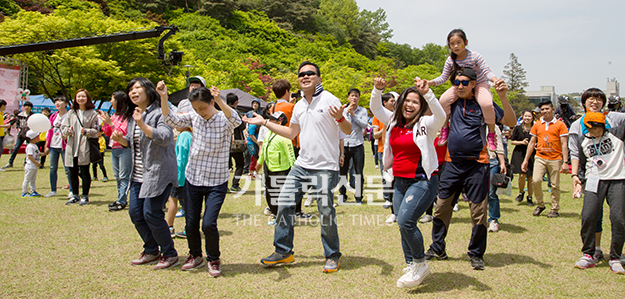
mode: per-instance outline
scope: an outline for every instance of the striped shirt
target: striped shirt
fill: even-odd
[[[132,176],[132,181],[140,183],[143,183],[143,167],[142,154],[140,146],[140,136],[142,132],[139,126],[136,124],[133,136],[134,154],[134,164]]]
[[[461,60],[456,60],[456,62],[459,66],[463,68],[470,67],[476,72],[477,76],[477,83],[482,83],[486,82],[495,76],[495,75],[488,66],[485,62],[483,58],[479,53],[466,49],[467,55],[465,59]],[[437,78],[433,80],[435,86],[441,85],[447,81],[451,75],[451,71],[453,64],[451,57],[448,57],[445,63],[444,69],[441,75]]]
[[[227,118],[224,113],[220,111],[207,120],[203,118],[194,111],[176,114],[171,111],[164,119],[165,123],[173,127],[190,127],[193,129],[191,145],[187,167],[185,172],[186,180],[191,184],[195,186],[204,186],[211,187],[223,184],[229,180],[229,165],[230,150],[234,128],[238,127],[243,122],[236,110],[232,109],[231,117]]]

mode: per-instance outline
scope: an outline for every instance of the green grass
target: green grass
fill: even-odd
[[[134,267],[129,264],[142,250],[142,243],[126,212],[108,212],[107,206],[116,196],[115,181],[93,183],[89,206],[64,206],[65,198],[20,198],[23,169],[15,168],[0,173],[0,221],[2,228],[0,235],[0,297],[48,298],[53,297],[86,297],[187,298],[208,297],[247,298],[251,297],[306,298],[362,297],[369,298],[454,298],[615,297],[623,292],[625,277],[613,274],[605,262],[596,268],[582,271],[572,267],[581,255],[580,224],[581,199],[571,199],[571,176],[562,176],[561,216],[556,219],[532,216],[533,208],[517,204],[511,197],[501,196],[501,232],[488,234],[485,271],[472,271],[466,254],[471,228],[468,205],[461,201],[460,211],[454,214],[447,239],[449,260],[429,262],[432,273],[421,286],[410,290],[395,287],[404,265],[397,224],[387,225],[383,222],[390,212],[378,205],[344,206],[337,207],[342,256],[340,271],[332,274],[321,273],[324,262],[318,225],[302,225],[295,227],[295,263],[289,267],[265,268],[258,262],[273,251],[273,227],[266,226],[267,217],[262,215],[264,205],[256,207],[253,192],[237,198],[231,194],[227,195],[218,223],[220,229],[223,277],[212,279],[205,270],[189,273],[178,270],[155,271],[149,266]],[[49,191],[48,168],[39,171],[37,184],[39,193],[45,194]],[[605,254],[609,252],[610,225],[605,208],[603,246]],[[176,249],[183,258],[189,251],[185,239],[175,239]],[[418,224],[424,235],[426,247],[431,243],[431,224]],[[373,175],[380,173],[373,166],[373,159],[367,154],[366,173]],[[179,218],[174,225],[177,231],[184,230],[184,220]],[[106,155],[106,165],[111,177],[110,155]],[[0,165],[5,165],[9,155],[2,155]],[[314,207],[303,209],[310,213],[317,213]],[[65,178],[60,176],[59,185],[65,184]],[[67,190],[60,190],[61,195],[67,195]],[[15,164],[23,158],[20,154]],[[514,187],[513,196],[519,191]]]

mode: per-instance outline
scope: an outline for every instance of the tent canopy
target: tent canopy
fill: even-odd
[[[33,113],[41,113],[42,109],[46,107],[50,109],[52,112],[57,111],[56,107],[51,99],[45,97],[45,95],[31,95],[29,100],[33,105]],[[95,101],[94,104],[96,109],[100,109],[106,112],[111,111],[109,112],[113,112],[116,110],[111,109],[111,104],[108,100],[101,103],[100,105],[101,101]],[[20,104],[23,105],[23,103]]]

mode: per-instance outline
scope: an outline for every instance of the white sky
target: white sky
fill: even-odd
[[[355,0],[360,8],[374,11],[381,7],[386,11],[388,23],[393,30],[393,42],[419,48],[428,43],[446,45],[446,36],[453,28],[461,28],[466,32],[470,49],[480,53],[498,78],[502,76],[504,66],[508,63],[510,53],[514,53],[526,71],[526,78],[530,85],[525,91],[538,91],[541,86],[553,85],[557,94],[580,92],[590,87],[597,87],[605,91],[607,78],[615,78],[625,90],[625,0],[592,1],[580,0],[543,0],[501,1],[485,0],[463,1],[442,0],[436,1],[394,0]]]

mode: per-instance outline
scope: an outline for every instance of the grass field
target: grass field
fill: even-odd
[[[93,182],[89,206],[65,205],[65,196],[53,198],[20,198],[23,169],[17,167],[0,173],[0,221],[0,295],[9,298],[91,297],[155,298],[196,298],[203,297],[226,298],[413,298],[526,298],[583,297],[614,298],[621,297],[625,288],[625,276],[612,274],[606,262],[590,270],[575,269],[573,265],[581,255],[580,223],[581,199],[571,199],[571,176],[563,176],[560,218],[552,219],[546,217],[548,210],[539,217],[531,216],[533,209],[506,196],[501,197],[501,232],[489,233],[484,272],[471,270],[466,253],[471,230],[468,205],[461,201],[459,212],[454,213],[447,241],[448,261],[430,261],[431,274],[420,287],[412,289],[398,289],[395,285],[402,272],[404,265],[397,224],[387,225],[384,221],[390,212],[379,205],[341,206],[337,208],[342,256],[340,271],[332,274],[321,273],[324,262],[318,224],[314,222],[302,224],[295,229],[295,264],[283,267],[265,268],[258,262],[273,251],[273,227],[266,225],[267,217],[262,214],[265,204],[257,206],[253,191],[237,198],[228,194],[219,218],[223,276],[213,280],[205,270],[191,273],[175,270],[154,271],[150,266],[131,266],[129,262],[142,252],[142,243],[126,212],[108,212],[107,206],[116,196],[115,180]],[[49,192],[48,168],[39,171],[37,185],[40,194]],[[604,213],[603,251],[609,253],[610,227],[607,206]],[[175,239],[176,248],[183,260],[188,253],[186,239]],[[431,224],[419,224],[425,238],[426,250],[431,241]],[[377,175],[371,156],[367,155],[366,174]],[[176,231],[184,230],[184,220],[178,217],[175,224]],[[106,154],[106,165],[111,179],[110,155]],[[0,157],[0,165],[6,165],[8,154]],[[65,184],[65,177],[60,174],[59,185]],[[305,212],[317,213],[314,205]],[[24,157],[19,154],[15,166]],[[67,190],[60,190],[60,194],[67,195]],[[512,191],[514,197],[518,191],[515,187]]]

